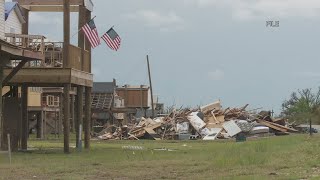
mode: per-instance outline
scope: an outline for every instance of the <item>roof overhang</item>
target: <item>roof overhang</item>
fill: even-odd
[[[14,2],[18,2],[20,6],[21,6],[24,8],[34,12],[63,12],[63,0],[17,0],[13,0]],[[87,9],[92,12],[93,10],[93,2],[90,0],[69,0],[70,2],[70,11],[73,12],[79,12],[79,6],[83,6]]]

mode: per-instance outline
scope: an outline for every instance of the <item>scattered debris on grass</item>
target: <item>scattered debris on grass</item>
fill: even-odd
[[[119,127],[112,125],[108,126],[95,136],[96,138],[104,140],[118,140],[122,139],[135,140],[143,139],[160,140],[191,140],[195,139],[210,140],[237,138],[244,138],[253,136],[258,137],[262,137],[274,135],[286,135],[290,133],[296,133],[299,131],[295,129],[293,124],[289,124],[287,119],[277,118],[273,118],[270,111],[261,111],[258,113],[254,110],[246,110],[249,105],[247,104],[239,108],[234,108],[228,107],[223,109],[219,100],[210,104],[201,107],[197,109],[188,109],[174,110],[169,114],[164,117],[157,117],[153,119],[149,118],[141,118],[137,123]],[[109,130],[114,129],[113,132]]]

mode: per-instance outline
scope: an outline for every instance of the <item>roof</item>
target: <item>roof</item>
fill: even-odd
[[[109,93],[92,93],[91,96],[92,100],[91,107],[92,109],[101,110],[109,110],[111,108],[113,100],[113,94]]]
[[[25,20],[21,9],[18,3],[16,2],[5,2],[5,20],[7,20],[10,14],[13,10],[17,13],[17,15],[21,23],[25,23]]]
[[[114,93],[116,86],[114,82],[93,82],[93,87],[92,92],[95,93]]]
[[[146,90],[150,88],[146,85],[139,85],[141,86],[133,85],[123,85],[125,86],[117,87],[119,86],[116,87],[118,91],[119,90],[126,90],[124,89],[131,90],[142,90],[140,89]]]

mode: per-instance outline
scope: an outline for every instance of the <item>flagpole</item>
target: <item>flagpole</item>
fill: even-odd
[[[78,31],[72,35],[70,39],[71,39],[76,35],[83,29],[81,28],[79,29],[78,30]],[[94,16],[90,21],[96,18],[96,16]],[[89,21],[88,20],[88,22],[89,22]]]

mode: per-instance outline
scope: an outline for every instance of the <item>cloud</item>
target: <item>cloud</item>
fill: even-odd
[[[234,19],[243,20],[261,19],[272,18],[282,18],[295,17],[314,18],[320,16],[320,0],[184,0],[185,4],[194,5],[200,8],[209,8],[213,6],[220,8],[229,9],[231,10],[232,16]]]
[[[128,14],[125,17],[130,20],[140,21],[140,22],[149,27],[155,28],[159,28],[159,30],[164,32],[175,31],[183,29],[184,25],[184,20],[174,12],[165,13],[161,13],[156,11],[150,10],[141,10],[134,13]]]
[[[221,69],[216,69],[216,70],[208,72],[208,75],[209,79],[216,81],[222,80],[224,77],[224,71],[220,70]]]

